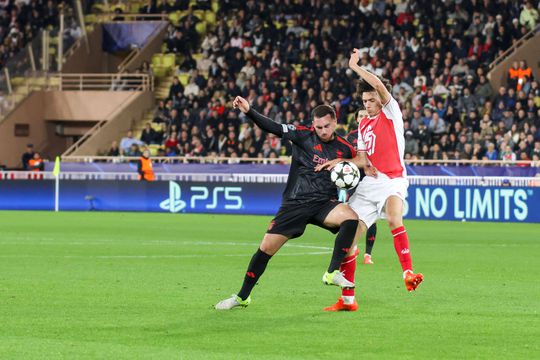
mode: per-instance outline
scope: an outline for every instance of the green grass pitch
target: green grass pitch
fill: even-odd
[[[360,307],[357,313],[326,313],[320,310],[338,300],[338,288],[323,286],[320,279],[329,262],[333,235],[312,226],[302,238],[294,240],[273,259],[252,295],[251,307],[220,313],[212,308],[216,302],[238,291],[247,265],[269,222],[269,217],[243,216],[127,213],[0,212],[0,359],[147,359],[437,359],[441,358],[530,359],[540,357],[540,224],[503,224],[406,221],[415,269],[425,274],[425,281],[415,293],[407,293],[402,283],[401,272],[387,226],[381,223],[374,251],[374,266],[358,265],[356,284]]]

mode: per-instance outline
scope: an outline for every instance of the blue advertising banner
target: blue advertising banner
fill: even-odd
[[[278,210],[285,183],[197,182],[158,181],[149,183],[136,181],[100,180],[63,180],[60,185],[59,210],[133,211],[165,212],[180,213],[218,213],[272,215]],[[405,217],[411,219],[457,220],[519,222],[540,222],[540,187],[452,186],[416,185],[409,187]],[[54,180],[5,180],[0,182],[0,210],[54,210]]]
[[[466,220],[477,221],[529,222],[540,222],[540,188],[495,187],[471,186],[411,186],[408,191],[409,195],[407,199],[405,218],[414,219]]]

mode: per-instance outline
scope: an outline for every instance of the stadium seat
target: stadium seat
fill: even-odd
[[[194,10],[193,13],[193,15],[199,19],[199,20],[204,21],[205,17],[205,11],[203,10]]]
[[[121,3],[117,3],[111,6],[110,7],[112,12],[113,12],[117,9],[119,9],[124,13],[126,12],[127,8],[126,4]]]
[[[274,25],[277,30],[280,30],[283,26],[283,24],[277,21],[274,21]]]
[[[143,4],[137,2],[133,2],[128,5],[129,7],[129,12],[134,13],[138,13],[140,9],[143,5]]]
[[[84,20],[86,25],[92,24],[97,22],[97,16],[94,14],[88,14],[84,16]]]
[[[218,0],[212,0],[211,7],[212,7],[212,11],[215,13],[217,13],[219,10],[220,9],[219,2]]]
[[[25,79],[24,77],[14,77],[11,79],[11,83],[12,87],[14,87],[19,86],[23,84]]]
[[[167,54],[163,55],[162,60],[162,66],[169,70],[173,69],[175,66],[175,54],[171,53],[169,54]]]
[[[100,13],[106,13],[110,12],[110,8],[106,5],[108,4],[101,3],[97,3],[93,5],[92,6],[92,11],[94,11]]]
[[[206,34],[206,23],[204,22],[200,22],[196,24],[195,28],[198,34],[202,36],[205,36]]]
[[[152,56],[151,63],[152,65],[157,67],[162,66],[163,58],[163,54],[155,54]]]
[[[187,85],[189,81],[189,74],[187,73],[182,73],[178,75],[178,77],[180,82],[183,86],[187,86]]]
[[[215,26],[216,22],[216,15],[214,12],[210,11],[206,11],[205,14],[204,21],[206,21],[209,26],[210,24],[212,28]]]
[[[171,23],[175,26],[177,26],[179,24],[180,18],[180,12],[173,12],[169,14],[169,19]]]
[[[161,145],[155,144],[151,144],[147,146],[150,152],[151,156],[156,156],[158,152],[158,151],[161,147]]]

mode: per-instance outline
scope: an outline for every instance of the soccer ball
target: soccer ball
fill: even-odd
[[[345,189],[349,189],[353,188],[357,186],[360,180],[360,172],[357,166],[353,163],[345,161],[342,161],[333,168],[331,172],[331,179],[338,188]]]

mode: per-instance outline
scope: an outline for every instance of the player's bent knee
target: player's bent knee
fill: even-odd
[[[387,216],[387,218],[390,229],[394,229],[404,225],[403,224],[402,217],[399,215],[394,215],[392,216]]]
[[[344,206],[340,209],[341,211],[340,216],[341,214],[342,221],[353,220],[358,220],[358,216],[357,216],[356,212],[349,207],[348,206]]]
[[[266,234],[261,243],[259,247],[261,251],[269,255],[274,255],[283,245],[288,239],[284,236],[277,235],[271,234]]]

